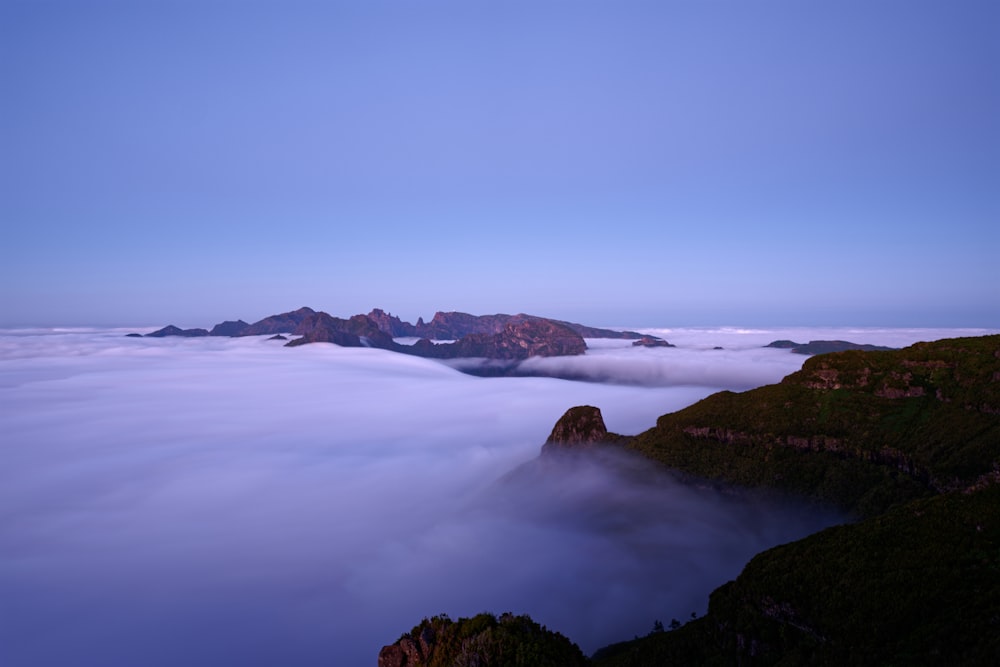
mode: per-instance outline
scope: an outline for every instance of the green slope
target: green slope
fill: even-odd
[[[862,516],[874,516],[896,504],[973,484],[980,476],[991,473],[1000,455],[1000,335],[923,343],[900,350],[880,352],[843,352],[809,358],[801,370],[779,383],[738,394],[723,391],[678,412],[661,417],[655,427],[631,440],[630,447],[671,467],[697,475],[750,486],[775,487],[835,503]]]

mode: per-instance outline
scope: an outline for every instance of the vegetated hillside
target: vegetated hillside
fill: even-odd
[[[457,667],[571,667],[588,665],[588,661],[580,649],[562,634],[548,630],[524,615],[503,614],[498,618],[487,612],[468,618],[463,618],[453,621],[445,615],[424,620],[393,644],[383,647],[378,656],[378,667]]]
[[[959,491],[915,501],[863,522],[831,528],[799,541],[771,549],[753,558],[737,579],[711,593],[708,614],[673,631],[657,633],[604,648],[591,661],[602,667],[633,667],[661,665],[1000,665],[1000,486],[994,485],[967,494]]]
[[[861,519],[758,554],[736,579],[711,593],[708,614],[682,626],[600,649],[590,663],[604,667],[663,665],[1000,665],[1000,335],[922,343],[901,350],[873,352],[848,351],[814,357],[780,383],[741,393],[720,392],[678,412],[662,416],[655,427],[632,439],[606,434],[595,407],[572,408],[557,425],[546,447],[567,447],[599,437],[696,476],[749,486],[782,489],[850,509]]]
[[[738,394],[722,393],[659,420],[657,426],[631,441],[631,446],[667,464],[698,474],[747,484],[784,488],[841,504],[869,518],[858,523],[833,528],[755,556],[736,580],[711,593],[708,615],[673,630],[607,647],[594,655],[593,664],[611,667],[646,665],[969,665],[1000,664],[1000,343],[1000,336],[937,341],[891,352],[846,352],[813,358],[782,383]]]
[[[875,516],[897,503],[973,485],[983,476],[995,475],[1000,453],[1000,335],[922,343],[900,350],[877,352],[849,351],[813,357],[782,382],[741,393],[719,392],[685,409],[659,418],[656,426],[631,440],[628,446],[667,465],[693,474],[750,486],[775,487],[835,503],[862,516]]]

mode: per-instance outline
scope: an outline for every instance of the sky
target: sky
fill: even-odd
[[[608,382],[574,382],[543,377],[481,378],[463,374],[439,362],[381,350],[318,344],[289,348],[265,338],[126,338],[120,330],[0,332],[0,665],[30,667],[86,663],[112,667],[193,665],[371,665],[381,649],[429,615],[471,616],[483,611],[523,613],[568,636],[586,651],[651,631],[654,622],[705,614],[709,592],[736,575],[755,553],[846,519],[826,508],[677,483],[665,470],[622,457],[535,460],[559,416],[574,405],[598,405],[610,430],[631,435],[654,426],[657,417],[715,392],[770,383],[800,368],[805,358],[785,350],[759,348],[760,337],[787,332],[676,331],[677,348],[636,349],[627,341],[608,341],[594,352]],[[918,340],[924,331],[871,334]],[[580,371],[596,368],[580,356]],[[818,329],[802,337],[826,337]]]
[[[380,307],[411,321],[442,311],[529,313],[605,326],[764,325],[998,327],[1000,314],[1000,4],[967,0],[728,1],[403,1],[327,2],[246,0],[94,1],[0,0],[0,326],[206,326],[227,319],[253,320],[306,305],[344,316]]]

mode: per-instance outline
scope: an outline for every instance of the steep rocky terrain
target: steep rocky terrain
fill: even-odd
[[[436,312],[430,322],[425,323],[421,317],[414,326],[376,308],[368,315],[379,322],[380,328],[394,336],[413,336],[435,340],[456,340],[472,334],[495,334],[503,332],[510,324],[517,325],[530,320],[544,319],[570,329],[583,338],[639,339],[643,335],[629,331],[621,331],[592,327],[580,324],[523,314],[512,315],[500,314],[478,316],[460,312]]]
[[[317,314],[312,308],[303,307],[297,310],[267,317],[243,329],[238,335],[243,336],[268,335],[292,333],[306,317]]]
[[[735,580],[713,591],[706,616],[599,650],[590,663],[603,666],[688,665],[1000,665],[1000,336],[941,340],[892,351],[849,351],[813,357],[780,383],[741,393],[721,392],[680,411],[660,417],[655,427],[633,438],[608,433],[596,407],[571,408],[555,426],[542,454],[606,443],[632,450],[692,476],[745,486],[775,488],[853,511],[858,520],[758,554]]]
[[[660,417],[655,427],[637,436],[628,446],[653,459],[686,472],[750,486],[770,486],[833,502],[864,516],[877,514],[900,502],[973,485],[981,476],[992,474],[994,463],[1000,460],[1000,335],[922,343],[901,350],[873,352],[850,351],[810,357],[800,370],[778,383],[742,393],[720,392],[678,412]]]
[[[412,324],[403,321],[398,317],[377,308],[368,313],[368,318],[375,322],[379,329],[393,337],[409,337],[418,336],[417,327]],[[423,321],[421,319],[418,324],[423,325]]]
[[[446,359],[465,357],[483,357],[491,359],[519,360],[534,356],[558,356],[584,354],[587,345],[581,336],[568,327],[543,318],[525,317],[519,320],[509,321],[498,333],[469,333],[453,343],[434,344],[427,339],[422,339],[408,349],[399,350],[424,357]]]
[[[586,350],[586,344],[581,335],[568,325],[555,320],[525,315],[474,316],[462,313],[437,313],[430,324],[411,325],[379,309],[375,309],[368,315],[355,315],[347,319],[337,318],[327,313],[304,307],[297,310],[270,316],[249,325],[241,320],[221,322],[210,331],[203,329],[182,330],[172,325],[147,335],[156,337],[175,336],[247,336],[289,334],[300,336],[288,343],[288,347],[325,342],[347,347],[371,347],[435,359],[478,358],[514,361],[526,359],[532,356],[582,355]],[[411,346],[396,344],[393,337],[415,335],[426,335],[416,344]],[[434,344],[428,338],[446,339],[457,338],[454,342]],[[588,331],[603,331],[585,327]]]

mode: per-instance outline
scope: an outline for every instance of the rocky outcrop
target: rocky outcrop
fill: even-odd
[[[546,454],[556,451],[584,448],[595,445],[610,444],[622,444],[629,439],[625,436],[611,433],[607,430],[600,408],[585,405],[571,408],[558,420],[548,438],[542,447],[542,453]]]
[[[181,329],[173,325],[169,325],[145,336],[150,337],[166,337],[170,336],[189,337],[201,337],[210,335],[208,331],[201,328]]]
[[[797,343],[789,340],[775,340],[764,347],[790,349],[793,353],[807,355],[815,355],[852,350],[867,351],[886,351],[896,349],[889,347],[856,343],[839,340],[813,340],[806,344]]]
[[[425,323],[421,318],[414,327],[414,333],[400,334],[398,335],[416,336],[433,340],[456,340],[471,334],[494,334],[503,332],[509,324],[517,324],[529,320],[544,319],[567,328],[584,338],[637,339],[641,338],[642,334],[629,331],[620,331],[586,326],[581,324],[524,314],[511,315],[499,314],[478,316],[460,312],[444,312],[438,311],[430,322]]]
[[[271,335],[292,334],[300,337],[288,343],[289,348],[311,343],[326,342],[348,347],[371,347],[437,359],[482,358],[497,360],[518,361],[534,356],[558,356],[583,354],[587,348],[583,337],[569,326],[557,321],[526,315],[498,315],[478,317],[462,313],[437,313],[431,323],[411,325],[379,309],[374,309],[370,315],[357,315],[344,319],[305,307],[296,310],[268,317],[250,325],[241,320],[220,323],[209,332],[203,329],[183,330],[171,325],[149,335],[154,337],[175,336],[244,336]],[[407,346],[395,343],[393,337],[412,335],[421,331],[429,335],[415,345]],[[434,344],[427,338],[458,338],[453,343]]]
[[[317,312],[307,306],[297,310],[270,316],[258,321],[242,330],[238,335],[244,336],[284,334],[293,333],[303,320]]]
[[[497,334],[516,316],[501,314],[477,316],[460,312],[444,312],[438,311],[429,322],[425,323],[421,320],[418,321],[413,335],[433,340],[457,340],[472,334]]]
[[[236,321],[225,321],[214,326],[209,333],[210,336],[227,336],[231,337],[241,335],[243,331],[247,329],[250,325],[241,319]]]
[[[545,444],[552,446],[570,446],[582,444],[592,444],[604,442],[609,435],[601,412],[599,408],[585,405],[571,408],[557,421]]]
[[[663,339],[654,336],[644,335],[632,343],[633,346],[652,347],[675,347],[674,345]]]
[[[535,356],[560,356],[584,354],[587,345],[581,336],[567,327],[542,318],[525,317],[521,320],[508,322],[500,332],[495,334],[476,333],[464,336],[454,343],[435,344],[425,338],[410,347],[401,346],[398,350],[423,357],[445,359],[476,357],[505,360],[520,360]]]
[[[398,317],[386,312],[381,309],[375,308],[366,316],[371,320],[376,323],[379,329],[384,332],[393,337],[409,337],[418,336],[417,327],[408,322],[404,322]],[[419,324],[423,324],[422,319]]]
[[[306,316],[296,327],[293,333],[301,337],[288,343],[288,348],[310,343],[323,342],[332,343],[346,347],[370,347],[398,351],[401,346],[394,343],[391,336],[380,329],[376,322],[364,315],[356,315],[346,320],[334,317],[324,312],[318,312]]]

